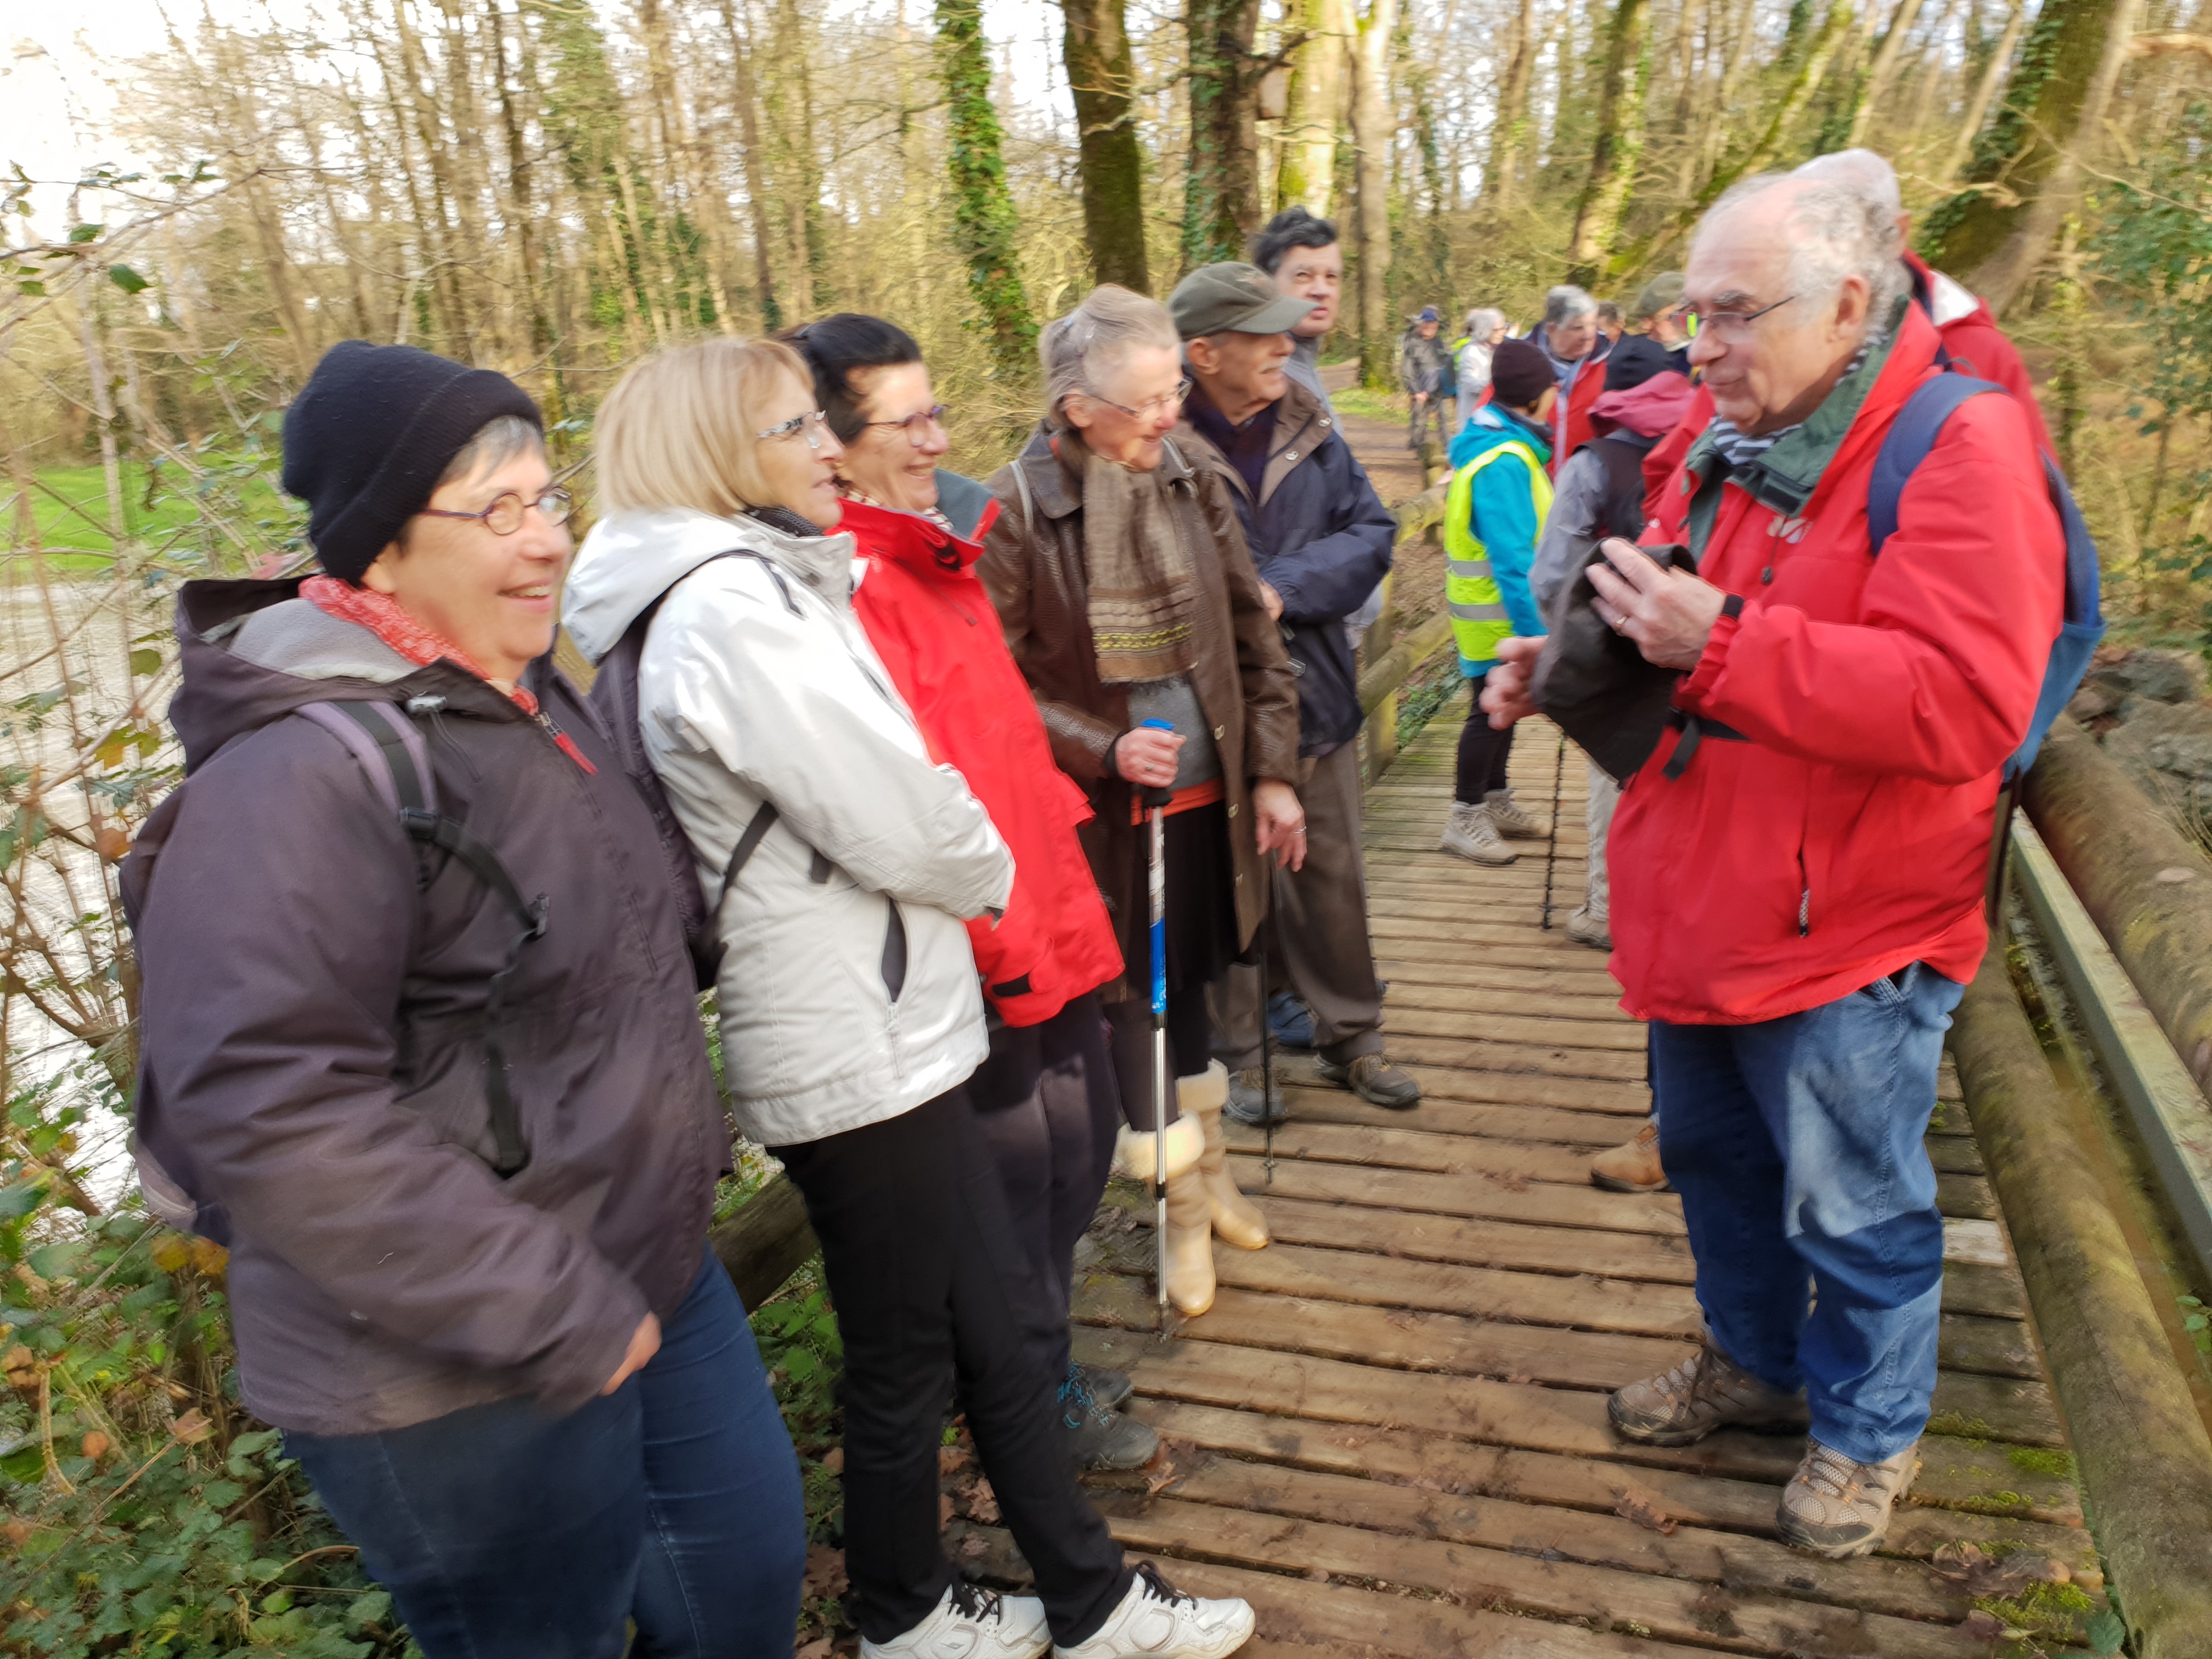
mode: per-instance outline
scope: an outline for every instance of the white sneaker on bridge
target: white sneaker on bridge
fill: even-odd
[[[962,1580],[950,1586],[933,1611],[918,1625],[890,1641],[876,1644],[863,1638],[859,1647],[862,1659],[1041,1659],[1051,1646],[1043,1603],[1037,1598],[1005,1595]]]
[[[1053,1646],[1054,1659],[1224,1659],[1251,1638],[1256,1621],[1250,1606],[1242,1600],[1203,1600],[1174,1590],[1152,1562],[1139,1562],[1127,1594],[1096,1633],[1074,1647]]]

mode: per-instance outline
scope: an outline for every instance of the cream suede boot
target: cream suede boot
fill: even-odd
[[[1170,1301],[1183,1316],[1194,1317],[1209,1310],[1215,1298],[1216,1279],[1212,1249],[1212,1228],[1207,1192],[1201,1174],[1193,1170],[1170,1179],[1167,1188],[1168,1232],[1166,1244],[1167,1289]]]
[[[1125,1125],[1118,1129],[1111,1174],[1150,1183],[1157,1179],[1158,1170],[1154,1133],[1134,1131]],[[1170,1181],[1198,1167],[1204,1152],[1204,1133],[1202,1127],[1186,1115],[1169,1125],[1165,1132],[1167,1146],[1167,1173]]]
[[[1252,1250],[1266,1248],[1271,1239],[1263,1217],[1236,1186],[1227,1169],[1222,1115],[1228,1096],[1228,1074],[1222,1062],[1214,1061],[1205,1073],[1177,1079],[1178,1107],[1184,1121],[1196,1120],[1203,1128],[1203,1154],[1197,1165],[1206,1194],[1213,1232],[1234,1248]]]

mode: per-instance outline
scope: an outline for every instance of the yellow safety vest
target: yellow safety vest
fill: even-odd
[[[1458,654],[1472,664],[1496,660],[1498,643],[1514,633],[1484,544],[1474,537],[1471,525],[1472,484],[1476,473],[1507,454],[1519,458],[1529,474],[1532,506],[1540,531],[1553,499],[1553,488],[1544,465],[1529,444],[1511,440],[1486,450],[1455,472],[1447,495],[1443,536],[1447,561],[1447,597]]]

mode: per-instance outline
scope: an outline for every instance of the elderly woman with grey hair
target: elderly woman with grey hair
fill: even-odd
[[[1299,732],[1294,682],[1269,593],[1258,577],[1225,488],[1212,471],[1191,466],[1170,440],[1187,390],[1176,327],[1160,303],[1107,284],[1042,333],[1046,413],[1022,453],[989,481],[1001,508],[979,564],[1014,658],[1034,691],[1058,765],[1085,791],[1095,816],[1080,831],[1089,864],[1115,918],[1127,968],[1103,992],[1126,1117],[1136,1129],[1170,1135],[1168,1294],[1185,1315],[1204,1313],[1214,1297],[1211,1235],[1253,1249],[1268,1242],[1264,1223],[1228,1177],[1219,1116],[1227,1097],[1227,1074],[1212,1058],[1205,988],[1250,946],[1268,901],[1266,855],[1303,864],[1304,817],[1293,789]],[[1143,793],[1167,790],[1165,963],[1168,1033],[1176,1088],[1156,1123],[1147,967],[1151,957]],[[1125,1135],[1116,1164],[1132,1174],[1151,1174],[1157,1153],[1147,1135]]]
[[[1559,392],[1553,415],[1554,439],[1548,470],[1554,478],[1570,454],[1596,435],[1590,423],[1590,409],[1605,389],[1605,366],[1614,344],[1600,329],[1600,303],[1583,289],[1565,283],[1548,290],[1543,319],[1527,337],[1542,350],[1553,368]]]
[[[1509,324],[1504,313],[1495,308],[1478,307],[1465,315],[1466,331],[1455,346],[1455,373],[1457,388],[1456,425],[1462,425],[1483,399],[1490,386],[1492,357],[1497,345],[1506,337]]]

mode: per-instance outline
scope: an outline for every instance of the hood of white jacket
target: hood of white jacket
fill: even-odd
[[[618,641],[633,620],[683,577],[718,555],[741,550],[761,555],[840,607],[850,604],[855,541],[848,532],[811,537],[794,536],[750,518],[724,519],[693,508],[618,511],[599,522],[587,535],[569,571],[562,597],[562,624],[586,660],[596,665]]]

